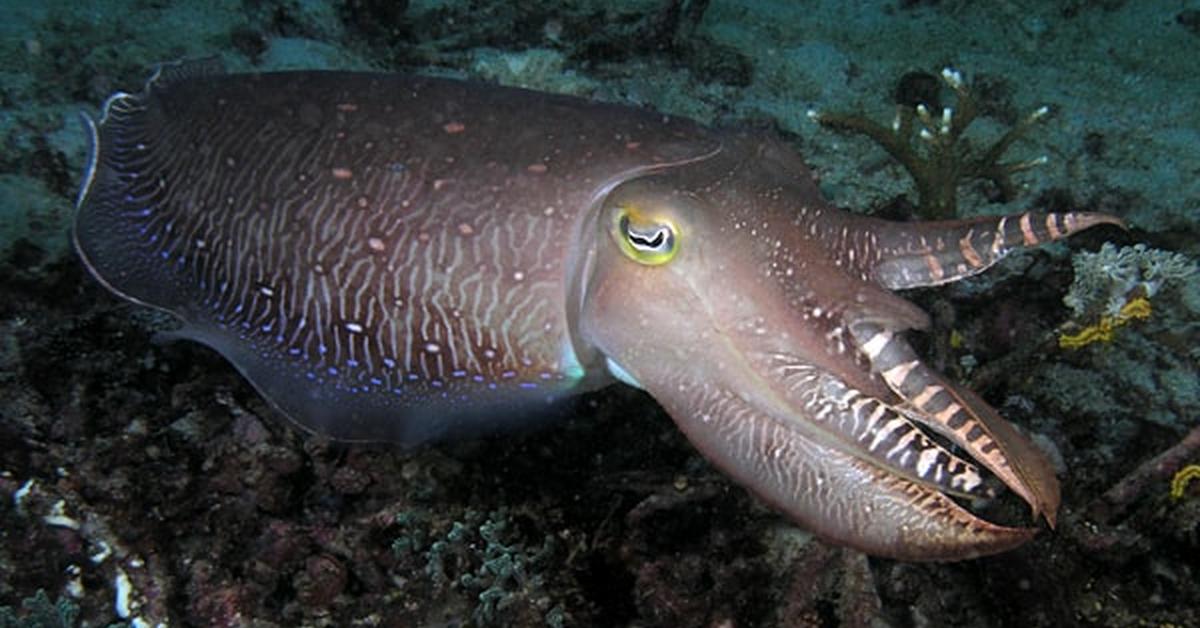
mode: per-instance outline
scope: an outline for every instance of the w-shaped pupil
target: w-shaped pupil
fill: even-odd
[[[660,229],[655,232],[653,238],[648,238],[642,235],[634,233],[629,234],[632,243],[640,247],[647,248],[657,248],[661,247],[665,239],[664,230]]]

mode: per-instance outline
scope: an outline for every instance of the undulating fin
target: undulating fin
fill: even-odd
[[[162,63],[157,65],[139,93],[135,94],[119,91],[111,95],[102,106],[99,123],[93,121],[87,114],[84,117],[91,132],[92,141],[88,176],[81,187],[79,203],[90,187],[91,173],[95,168],[95,161],[98,155],[102,154],[99,134],[101,129],[109,125],[113,116],[127,115],[132,112],[144,110],[145,99],[154,90],[162,90],[176,83],[194,78],[224,74],[225,70],[222,60],[217,55],[203,58]]]
[[[159,64],[139,93],[116,92],[105,101],[98,123],[85,116],[91,137],[91,151],[84,181],[77,200],[79,208],[74,236],[84,262],[109,289],[135,302],[173,311],[192,299],[186,294],[187,288],[169,275],[164,267],[124,261],[113,265],[117,270],[113,275],[95,272],[89,252],[101,249],[126,252],[135,248],[144,232],[135,226],[163,203],[169,189],[162,176],[147,176],[154,164],[174,158],[162,136],[165,113],[153,103],[157,93],[171,85],[192,78],[224,74],[224,67],[219,57],[213,57]],[[82,211],[85,201],[89,206],[86,212]]]
[[[984,465],[1031,506],[1035,517],[1042,515],[1053,528],[1060,497],[1058,482],[1049,463],[1030,441],[1004,420],[985,402],[972,393],[953,384],[921,362],[907,342],[892,330],[874,322],[858,321],[849,325],[853,340],[892,390],[910,406],[909,415],[945,436]]]
[[[890,289],[901,289],[937,285],[958,280],[982,272],[1016,249],[1051,242],[1100,224],[1111,224],[1124,228],[1123,221],[1110,215],[1087,212],[1055,213],[1028,213],[1024,214],[930,223],[902,223],[879,221],[871,221],[871,250],[856,256],[869,264],[873,263],[867,274],[881,285]]]

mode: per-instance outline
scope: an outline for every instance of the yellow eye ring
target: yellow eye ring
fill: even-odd
[[[613,215],[612,234],[618,246],[626,256],[641,264],[655,266],[669,262],[678,253],[678,231],[671,221],[663,219],[645,220],[639,213],[625,209]]]

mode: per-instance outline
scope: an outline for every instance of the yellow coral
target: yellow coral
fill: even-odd
[[[1189,464],[1180,469],[1173,477],[1171,481],[1170,494],[1172,500],[1176,501],[1182,498],[1189,482],[1193,479],[1200,479],[1200,464]]]
[[[1131,320],[1143,320],[1150,317],[1152,310],[1149,300],[1143,296],[1139,296],[1126,303],[1121,309],[1118,316],[1118,325],[1122,325]]]
[[[1077,334],[1064,334],[1059,337],[1058,344],[1062,349],[1076,349],[1097,342],[1107,342],[1111,341],[1115,327],[1112,317],[1104,316],[1097,324],[1086,327]]]
[[[1076,349],[1097,342],[1110,342],[1113,338],[1116,329],[1134,320],[1143,320],[1149,317],[1153,311],[1148,299],[1141,295],[1128,301],[1120,310],[1116,316],[1103,316],[1098,323],[1087,327],[1076,334],[1064,334],[1059,337],[1058,344],[1062,349]]]

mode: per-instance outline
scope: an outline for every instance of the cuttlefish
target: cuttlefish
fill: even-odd
[[[993,494],[983,466],[1053,526],[1060,497],[1054,471],[1039,449],[977,396],[923,364],[903,335],[930,326],[926,313],[891,291],[954,281],[983,271],[1014,249],[1053,240],[1115,218],[1092,213],[1048,213],[929,223],[894,223],[838,210],[825,202],[797,154],[768,134],[710,128],[693,121],[626,106],[442,78],[328,71],[227,74],[209,62],[162,66],[140,92],[114,94],[92,127],[94,146],[79,199],[73,239],[83,261],[99,282],[126,299],[171,313],[181,324],[171,335],[208,344],[228,359],[279,412],[306,429],[339,440],[419,444],[518,424],[559,398],[620,380],[649,392],[707,460],[818,537],[880,556],[912,560],[955,560],[1008,550],[1032,538],[1037,527],[1009,527],[981,519],[957,502]]]

